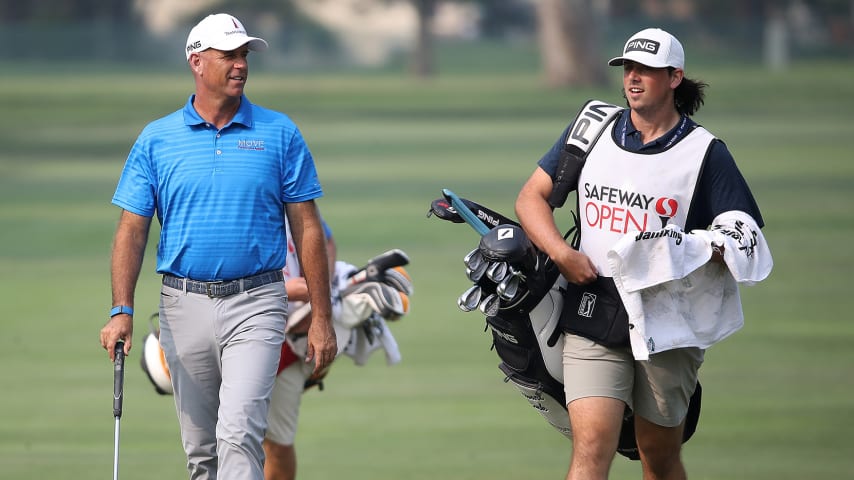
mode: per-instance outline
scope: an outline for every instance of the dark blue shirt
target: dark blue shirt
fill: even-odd
[[[743,176],[737,167],[731,154],[723,141],[717,139],[712,142],[704,160],[686,222],[685,231],[697,229],[706,229],[717,215],[726,211],[739,210],[749,214],[756,220],[758,227],[763,227],[764,223],[757,204]],[[669,132],[650,142],[642,145],[640,133],[631,122],[629,109],[625,109],[614,121],[610,133],[616,143],[629,152],[654,155],[666,150],[690,133],[698,124],[685,115]],[[573,125],[569,124],[556,142],[541,158],[538,165],[553,178],[568,134]]]

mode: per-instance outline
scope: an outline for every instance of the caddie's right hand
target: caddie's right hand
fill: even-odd
[[[126,314],[118,314],[110,319],[100,331],[100,342],[103,348],[106,350],[111,361],[115,361],[115,344],[119,341],[124,341],[124,352],[126,357],[132,348],[133,316]]]
[[[574,249],[568,247],[561,252],[560,258],[553,258],[564,278],[571,283],[579,285],[583,285],[591,283],[597,279],[598,273],[596,268],[588,256]]]

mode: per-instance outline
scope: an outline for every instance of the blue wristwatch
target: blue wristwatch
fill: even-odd
[[[110,316],[111,318],[117,315],[122,314],[127,314],[133,316],[134,312],[133,308],[128,306],[120,305],[118,306],[114,306],[110,311]]]

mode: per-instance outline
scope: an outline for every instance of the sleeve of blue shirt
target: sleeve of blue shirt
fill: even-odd
[[[313,158],[300,131],[297,129],[291,137],[284,156],[284,174],[282,196],[283,202],[287,203],[308,201],[322,196],[322,190]]]
[[[147,128],[142,133],[135,142],[129,154],[112,200],[112,203],[129,212],[146,217],[151,217],[155,214],[156,202],[156,182],[149,156]]]

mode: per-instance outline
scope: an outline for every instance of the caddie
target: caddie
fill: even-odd
[[[628,107],[612,118],[589,152],[572,189],[577,192],[580,238],[578,250],[566,243],[555,222],[553,195],[565,172],[561,163],[579,120],[568,126],[541,159],[519,193],[515,207],[519,221],[532,242],[555,262],[568,282],[560,323],[564,333],[563,376],[573,447],[567,479],[606,479],[618,445],[622,422],[627,406],[634,414],[634,427],[644,478],[681,479],[686,476],[680,453],[689,401],[696,387],[705,349],[741,328],[743,317],[736,283],[752,283],[766,278],[773,264],[761,230],[764,223],[754,197],[726,145],[691,118],[704,103],[706,83],[687,77],[684,48],[677,38],[662,29],[649,28],[632,35],[609,65],[622,68],[623,95]],[[660,235],[638,235],[668,229]]]

